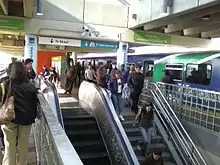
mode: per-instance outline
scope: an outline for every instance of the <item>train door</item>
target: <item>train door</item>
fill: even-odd
[[[144,75],[146,80],[148,81],[152,81],[153,75],[154,65],[154,61],[144,61],[143,72]]]

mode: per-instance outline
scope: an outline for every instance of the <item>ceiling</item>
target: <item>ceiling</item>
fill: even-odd
[[[176,35],[192,37],[209,39],[213,38],[220,37],[220,1],[215,1],[215,2],[205,5],[191,9],[175,14],[170,15],[166,17],[161,18],[145,23],[144,23],[133,28],[134,29],[142,30],[146,31],[157,32],[168,34],[174,34]]]
[[[0,0],[0,15],[12,16],[23,17],[29,17],[29,18],[33,16],[34,2],[34,0]]]

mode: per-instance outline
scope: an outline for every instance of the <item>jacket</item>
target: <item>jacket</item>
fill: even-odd
[[[121,89],[121,93],[118,93],[118,86],[117,79],[115,77],[111,76],[109,80],[109,90],[110,90],[112,94],[122,94],[123,86],[123,84],[121,84],[122,88]],[[122,79],[121,80],[122,82]]]
[[[154,161],[153,156],[151,153],[141,165],[164,165],[163,162],[162,158],[157,159],[159,160],[155,160]]]
[[[124,70],[122,71],[121,72],[122,78],[122,82],[123,84],[127,83],[127,81],[129,76],[129,72]]]
[[[136,90],[141,91],[142,87],[143,89],[144,81],[144,75],[142,73],[138,73],[134,72],[136,73],[132,73],[129,75],[128,82],[129,87],[134,88]]]
[[[12,82],[12,89],[11,93],[13,97],[14,95],[14,104],[15,118],[12,122],[12,123],[20,125],[29,125],[35,122],[35,119],[37,115],[37,105],[38,103],[37,90],[35,87],[34,83],[30,82],[24,82],[26,83],[18,84],[13,84]],[[4,101],[6,100],[6,96],[8,92],[9,84],[9,80],[5,80],[7,81],[4,81],[5,93],[3,100]],[[2,90],[0,87],[0,99],[2,99]]]

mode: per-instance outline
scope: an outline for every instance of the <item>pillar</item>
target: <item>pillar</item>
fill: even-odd
[[[121,65],[124,64],[126,69],[127,65],[127,59],[128,61],[127,57],[128,59],[127,53],[128,47],[128,43],[121,42],[120,41],[119,46],[117,53],[117,68],[120,69],[121,69]]]
[[[37,49],[38,44],[37,41],[37,37],[36,35],[26,34],[25,37],[25,44],[24,55],[24,59],[31,58],[33,61],[33,68],[36,72],[37,70],[37,53],[38,47]]]
[[[72,52],[71,58],[73,59],[73,65],[76,65],[77,63],[77,53],[76,52]]]

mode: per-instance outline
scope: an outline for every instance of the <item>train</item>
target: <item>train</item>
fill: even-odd
[[[190,51],[192,52],[172,53],[162,53],[130,55],[128,57],[128,64],[135,63],[140,63],[143,67],[143,72],[146,77],[150,76],[146,74],[150,72],[148,71],[153,71],[152,78],[151,80],[154,82],[160,82],[164,74],[165,70],[169,70],[170,75],[172,76],[174,80],[177,85],[196,88],[214,91],[220,92],[220,82],[219,84],[220,76],[220,51]],[[90,62],[101,62],[112,61],[112,62],[116,61],[116,56],[105,56],[101,57],[97,56],[95,57],[81,57],[80,60]]]
[[[220,76],[220,51],[202,51],[198,52],[190,52],[170,55],[166,57],[153,61],[148,62],[148,63],[152,63],[148,66],[147,62],[145,68],[149,68],[153,66],[153,71],[152,80],[153,82],[157,82],[161,80],[164,74],[164,70],[168,70],[170,74],[173,78],[176,84],[183,86],[196,88],[214,91],[220,92],[220,82],[219,84]]]

